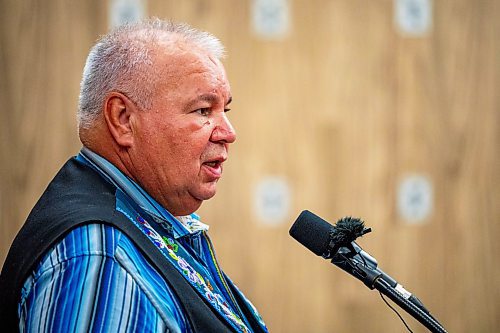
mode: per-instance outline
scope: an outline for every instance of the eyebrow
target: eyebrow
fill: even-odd
[[[207,93],[209,94],[204,94],[199,96],[196,100],[200,100],[210,102],[216,102],[217,100],[218,99],[216,94]],[[229,96],[229,98],[227,102],[225,104],[227,105],[231,103],[232,101],[232,96]]]
[[[217,100],[217,96],[216,94],[208,93],[207,94],[203,94],[199,96],[194,100],[197,101],[201,101],[212,102],[216,102]]]
[[[211,93],[208,93],[200,95],[198,97],[193,100],[188,104],[188,108],[190,108],[195,104],[200,101],[204,101],[210,103],[216,103],[218,100],[218,96],[215,94]],[[232,101],[232,96],[229,96],[227,103],[225,103],[226,106],[230,104]]]

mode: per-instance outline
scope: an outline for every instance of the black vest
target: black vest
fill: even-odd
[[[115,209],[115,196],[116,188],[102,179],[94,170],[78,162],[74,159],[70,159],[57,174],[35,206],[12,244],[0,275],[0,315],[2,331],[11,332],[18,332],[18,317],[17,310],[22,288],[24,283],[44,254],[66,235],[73,228],[90,223],[98,223],[110,225],[127,235],[168,283],[179,300],[186,316],[195,332],[233,332],[232,328],[218,312],[209,305],[171,264],[145,235],[123,215]],[[229,283],[237,302],[250,324],[253,332],[264,332],[248,307],[232,284]]]

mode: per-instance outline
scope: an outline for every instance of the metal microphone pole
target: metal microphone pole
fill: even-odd
[[[345,271],[362,281],[370,289],[376,289],[385,295],[433,333],[444,333],[448,332],[444,328],[427,310],[419,300],[408,292],[393,279],[381,270],[377,268],[377,261],[367,253],[360,248],[354,241],[346,247],[341,247],[336,254],[331,257],[331,262]]]
[[[408,300],[404,298],[401,294],[388,284],[385,280],[381,278],[377,278],[374,283],[374,288],[381,292],[381,293],[385,295],[398,305],[409,314],[434,333],[445,333],[447,332],[438,321],[429,314],[425,312],[414,304]]]

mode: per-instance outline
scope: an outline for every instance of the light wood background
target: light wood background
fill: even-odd
[[[288,228],[302,209],[309,209],[333,222],[345,215],[361,216],[375,231],[358,242],[378,260],[382,268],[419,296],[450,332],[500,332],[500,84],[500,0],[434,0],[433,32],[422,38],[406,38],[397,33],[393,23],[393,2],[389,0],[290,0],[292,32],[284,41],[263,41],[252,34],[250,27],[250,1],[218,0],[153,1],[148,2],[148,14],[183,21],[218,35],[229,50],[226,64],[234,99],[230,116],[239,134],[216,197],[203,206],[200,213],[209,224],[222,266],[259,308],[272,332],[404,332],[404,328],[395,314],[384,305],[378,294],[305,249],[288,236]],[[79,151],[75,120],[80,76],[89,47],[108,27],[107,1],[33,0],[0,0],[0,260],[2,264],[12,239],[40,194],[64,161]],[[286,223],[271,227],[260,222],[253,211],[253,191],[259,179],[270,174],[287,178],[292,189],[292,210]],[[432,179],[435,201],[432,216],[422,225],[409,225],[398,216],[396,204],[397,185],[404,176],[418,172]],[[405,316],[415,332],[425,332],[421,325]]]

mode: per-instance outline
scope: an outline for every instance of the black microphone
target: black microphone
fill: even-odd
[[[406,290],[395,280],[377,267],[377,260],[360,248],[355,240],[372,230],[364,226],[364,222],[358,218],[347,217],[340,219],[334,226],[307,210],[301,213],[289,231],[290,235],[300,243],[317,255],[327,259],[331,259],[332,263],[363,282],[369,289],[376,289],[382,294],[387,296],[430,330],[437,333],[447,333],[444,328],[429,312],[418,298]]]
[[[394,279],[377,267],[378,265],[377,260],[359,247],[355,240],[367,233],[371,232],[371,228],[366,228],[363,221],[357,218],[349,217],[345,217],[341,219],[333,226],[318,216],[305,209],[299,216],[289,231],[290,235],[300,243],[317,255],[327,259],[332,259],[332,263],[360,280],[370,289],[374,289],[376,279],[382,279],[398,292],[406,299],[414,304],[427,313],[428,311],[419,299],[406,290]]]
[[[333,257],[341,247],[350,246],[355,239],[362,236],[367,233],[371,232],[371,228],[365,228],[363,221],[357,218],[349,217],[345,217],[341,219],[333,226],[318,216],[305,209],[299,216],[291,228],[289,234],[300,243],[317,255],[329,259]]]

